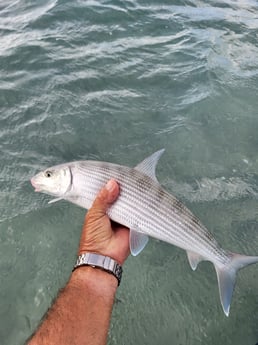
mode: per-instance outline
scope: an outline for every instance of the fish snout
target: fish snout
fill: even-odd
[[[32,186],[34,187],[34,191],[36,192],[40,192],[41,190],[33,177],[30,179],[30,181]]]

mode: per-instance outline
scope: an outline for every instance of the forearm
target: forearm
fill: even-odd
[[[88,267],[81,267],[74,271],[69,281],[66,286],[60,293],[56,301],[49,311],[46,318],[28,344],[31,345],[54,345],[59,344],[66,345],[78,344],[82,345],[87,344],[102,345],[106,344],[107,336],[117,284],[117,279],[112,275],[99,269]]]

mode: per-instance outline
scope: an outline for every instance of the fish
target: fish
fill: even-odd
[[[46,193],[54,197],[49,203],[65,200],[77,205],[86,209],[90,208],[98,192],[109,179],[114,178],[120,185],[120,193],[118,198],[110,207],[107,212],[110,219],[129,228],[129,242],[131,254],[135,257],[144,249],[150,237],[172,244],[186,251],[189,263],[193,271],[201,261],[209,261],[214,265],[217,276],[221,304],[225,315],[229,316],[230,306],[234,289],[237,271],[246,266],[258,262],[258,256],[248,256],[235,253],[225,250],[221,247],[213,236],[196,216],[180,201],[161,186],[156,177],[156,166],[165,149],[161,149],[148,157],[134,167],[129,167],[107,162],[88,160],[65,163],[48,168],[31,178],[31,183],[36,192]]]

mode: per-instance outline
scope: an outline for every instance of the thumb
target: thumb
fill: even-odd
[[[95,199],[91,208],[89,212],[91,212],[96,215],[98,219],[99,218],[105,215],[107,210],[110,206],[117,198],[119,194],[119,186],[117,182],[113,179],[112,179],[107,182],[107,183],[100,191]]]

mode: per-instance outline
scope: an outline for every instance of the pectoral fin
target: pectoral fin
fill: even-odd
[[[130,229],[130,241],[129,239],[130,245],[130,249],[131,253],[133,256],[137,256],[144,248],[146,245],[148,241],[148,236],[139,232],[136,231],[138,230]]]
[[[51,204],[64,199],[62,198],[64,197],[58,197],[60,198],[56,198],[49,201],[48,204]]]

